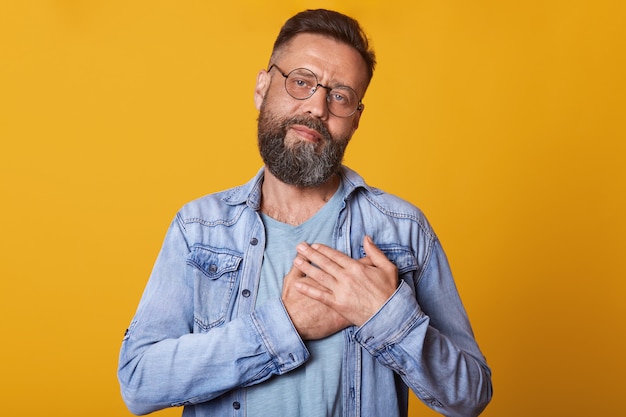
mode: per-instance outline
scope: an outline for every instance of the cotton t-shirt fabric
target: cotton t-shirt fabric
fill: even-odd
[[[246,416],[251,417],[271,416],[276,417],[338,417],[342,415],[342,402],[341,375],[344,341],[342,331],[323,339],[305,342],[311,355],[307,363],[293,371],[248,388],[246,394]],[[283,279],[291,268],[296,254],[296,245],[302,242],[332,245],[333,220],[337,219],[341,204],[341,186],[331,199],[313,216],[301,225],[294,226],[279,222],[261,213],[266,232],[266,244],[256,305],[260,306],[267,300],[281,296]]]

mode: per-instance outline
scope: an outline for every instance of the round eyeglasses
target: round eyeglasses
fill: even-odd
[[[355,90],[347,86],[328,87],[319,83],[316,75],[312,71],[305,68],[297,68],[287,73],[283,72],[277,65],[273,64],[269,67],[268,72],[275,67],[285,79],[285,88],[288,94],[295,99],[300,100],[305,100],[309,98],[321,87],[327,90],[326,98],[329,112],[335,116],[344,118],[351,116],[357,111],[362,109],[362,104]]]

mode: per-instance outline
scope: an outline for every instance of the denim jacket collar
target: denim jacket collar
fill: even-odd
[[[229,205],[237,205],[246,203],[249,207],[256,211],[260,210],[261,198],[261,191],[264,175],[265,167],[262,167],[253,178],[244,185],[234,188],[223,196],[223,201]],[[352,193],[358,188],[366,188],[377,194],[377,190],[373,189],[367,185],[362,177],[354,171],[343,165],[340,169],[339,174],[343,182],[343,201],[347,200]]]

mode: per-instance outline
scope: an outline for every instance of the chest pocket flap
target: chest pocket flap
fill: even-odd
[[[385,255],[398,269],[398,274],[403,274],[407,272],[416,270],[418,266],[417,260],[409,248],[396,244],[377,244],[378,247]],[[360,250],[361,258],[366,255],[363,247],[361,245]]]
[[[243,258],[241,254],[227,249],[219,249],[206,246],[197,245],[193,247],[186,263],[194,266],[198,269],[208,278],[212,280],[218,279],[222,276],[236,271]]]

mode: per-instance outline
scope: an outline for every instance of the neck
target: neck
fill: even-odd
[[[278,221],[292,225],[298,225],[303,223],[310,218],[322,207],[330,200],[338,188],[340,179],[337,174],[332,175],[326,182],[317,187],[300,187],[284,183],[270,173],[269,170],[265,169],[264,180],[262,187],[262,194],[261,211],[265,214]]]

